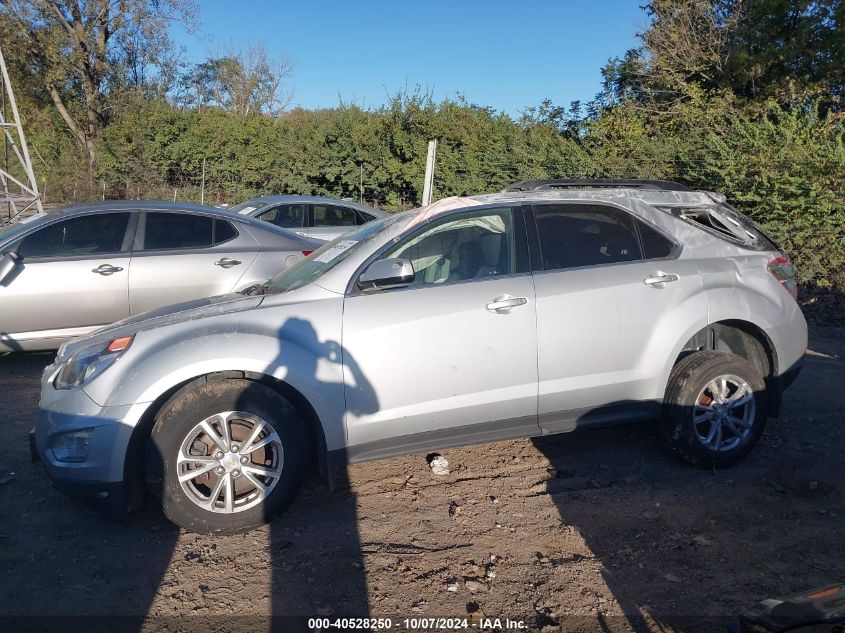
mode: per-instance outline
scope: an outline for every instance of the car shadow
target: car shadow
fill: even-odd
[[[337,459],[345,457],[344,382],[363,393],[360,406],[369,413],[379,407],[373,390],[349,353],[337,341],[320,339],[311,321],[290,317],[269,337],[279,348],[262,373],[265,378],[250,377],[249,385],[236,396],[234,411],[250,411],[250,404],[270,387],[282,394],[305,423],[308,436],[308,471],[304,485],[287,510],[276,516],[265,516],[268,525],[238,536],[182,534],[194,543],[192,549],[203,563],[202,595],[214,595],[231,588],[233,583],[241,584],[236,594],[251,594],[250,582],[257,584],[253,601],[258,612],[269,613],[270,631],[311,631],[310,618],[363,617],[369,614],[365,569],[358,529],[357,500],[348,483],[344,464]],[[196,624],[226,630],[267,629],[268,616],[240,612],[228,616],[224,604],[210,609],[214,614],[192,619]],[[330,404],[319,419],[311,403],[291,385],[307,385],[313,397]],[[335,449],[333,462],[326,459],[324,426],[331,440],[328,444]],[[244,551],[241,561],[231,553],[245,548],[254,552]],[[253,579],[253,572],[258,571],[263,580]],[[274,422],[285,425],[284,415]],[[334,630],[324,622],[320,629]],[[190,600],[201,604],[201,595]],[[285,465],[284,447],[280,461]],[[249,334],[268,334],[251,330]],[[167,574],[161,581],[168,584]]]
[[[6,569],[0,577],[0,629],[22,631],[144,631],[267,630],[269,613],[272,631],[307,631],[309,618],[366,616],[369,612],[365,569],[358,528],[357,500],[348,483],[344,466],[338,467],[331,495],[324,476],[328,469],[324,460],[310,470],[303,489],[288,510],[267,525],[245,534],[227,536],[194,534],[177,529],[153,503],[122,520],[107,520],[54,491],[40,464],[30,464],[26,434],[33,425],[42,369],[54,359],[52,353],[0,355],[0,408],[5,419],[0,428],[0,473],[15,473],[13,482],[0,486],[0,507],[5,517],[0,532],[0,556]],[[343,401],[343,381],[322,380],[321,363],[330,363],[367,396],[358,400],[369,411],[377,408],[374,392],[350,355],[335,341],[321,341],[310,322],[291,318],[276,331],[279,349],[268,370],[286,370],[290,346],[309,351],[314,362],[296,365],[301,380],[319,382],[318,397]],[[255,605],[247,613],[241,609],[244,604]],[[330,423],[343,426],[342,417]]]
[[[156,512],[141,512],[126,520],[109,520],[58,493],[45,474],[41,463],[31,463],[27,433],[34,425],[42,371],[54,358],[54,352],[0,354],[0,510],[0,565],[3,569],[0,579],[0,630],[33,632],[66,631],[139,631],[148,617],[150,605],[161,590],[161,580],[171,561],[179,534],[178,529]]]
[[[341,437],[345,447],[345,420],[342,413],[338,419],[310,420],[313,472],[309,498],[319,504],[321,510],[306,517],[301,513],[302,504],[296,502],[288,511],[276,517],[270,517],[270,542],[273,555],[271,592],[272,598],[272,631],[311,630],[303,618],[365,617],[369,614],[365,569],[358,526],[356,495],[351,491],[346,470],[344,449],[334,450],[330,459],[320,453],[326,449],[326,439],[320,427],[333,434],[334,443]],[[296,368],[298,377],[313,385],[321,400],[337,403],[348,402],[344,389],[354,389],[359,392],[357,413],[370,413],[378,410],[378,401],[372,386],[363,374],[351,354],[336,341],[320,340],[311,322],[297,318],[289,318],[278,331],[279,350],[277,357],[266,370],[267,374],[275,373],[288,362],[287,346],[302,350]],[[339,372],[320,371],[319,363],[338,366],[343,372],[342,382],[321,380],[320,376],[329,373],[338,376]],[[308,406],[291,394],[291,399],[301,412]],[[335,490],[328,497],[326,488]]]
[[[837,464],[793,448],[792,434],[814,435],[812,424],[793,430],[780,421],[770,420],[758,446],[738,464],[726,469],[696,468],[682,462],[665,449],[655,422],[576,431],[531,439],[550,464],[544,492],[557,509],[561,523],[577,533],[593,556],[609,596],[599,596],[594,611],[565,617],[540,616],[539,625],[562,625],[564,630],[605,631],[680,631],[698,633],[724,630],[730,620],[759,600],[790,594],[842,580],[835,561],[818,558],[819,543],[836,541],[825,518],[827,496],[836,490]],[[786,419],[808,415],[801,396],[791,391],[782,416]],[[793,532],[793,545],[787,550],[771,549],[771,543],[780,543]],[[796,534],[795,516],[807,516]]]
[[[598,607],[593,615],[581,615],[574,618],[583,630],[607,632],[632,630],[636,632],[669,631],[702,632],[723,630],[729,617],[711,615],[719,609],[717,604],[704,605],[683,598],[681,585],[688,581],[687,570],[704,570],[709,567],[706,548],[696,544],[708,542],[704,534],[712,517],[707,514],[713,507],[691,501],[730,477],[725,472],[684,463],[667,449],[659,433],[660,420],[624,425],[605,424],[594,428],[582,423],[606,408],[602,407],[579,417],[579,425],[573,433],[532,438],[532,443],[550,462],[546,493],[557,508],[562,523],[575,528],[599,564],[602,578],[618,608],[616,612]],[[693,415],[692,407],[677,406],[674,414],[680,417]],[[611,408],[629,409],[641,403],[620,401]],[[571,626],[574,622],[562,621],[563,626]]]

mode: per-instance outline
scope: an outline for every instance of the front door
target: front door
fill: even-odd
[[[58,343],[67,338],[81,335],[97,327],[128,317],[127,281],[130,264],[127,231],[131,215],[128,211],[83,215],[52,223],[23,238],[17,248],[19,259],[18,267],[0,287],[0,349],[26,349],[29,343],[37,341]]]
[[[399,289],[362,293],[355,291],[345,298],[343,325],[345,381],[347,385],[347,430],[350,459],[355,460],[442,446],[537,434],[537,364],[535,298],[532,277],[527,273],[525,234],[519,208],[506,207],[454,214],[426,223],[382,256],[410,259],[417,275],[412,285]]]

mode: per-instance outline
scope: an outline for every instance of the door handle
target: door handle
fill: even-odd
[[[669,283],[679,280],[679,275],[665,273],[661,271],[657,271],[650,274],[644,281],[645,284],[655,288],[663,288]]]
[[[124,269],[121,267],[116,267],[109,264],[103,264],[98,267],[90,271],[104,276],[108,276],[114,273],[122,271]]]
[[[213,263],[215,265],[227,269],[237,265],[239,265],[243,262],[233,259],[225,257]]]
[[[489,311],[499,313],[501,314],[508,313],[515,307],[527,304],[528,300],[524,297],[514,297],[505,294],[495,297],[492,302],[488,303],[485,308]]]

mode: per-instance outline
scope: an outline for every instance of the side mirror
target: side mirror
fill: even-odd
[[[415,279],[415,272],[412,264],[409,260],[401,258],[390,258],[373,262],[358,279],[357,285],[362,290],[379,290],[402,287],[410,284]]]
[[[3,283],[10,275],[15,268],[19,259],[16,253],[4,253],[0,259],[0,283]]]

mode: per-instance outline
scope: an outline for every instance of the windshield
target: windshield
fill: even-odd
[[[265,203],[252,200],[248,200],[233,207],[226,210],[246,215],[258,208],[262,207]]]
[[[33,226],[36,222],[47,215],[42,213],[25,218],[17,223],[2,227],[0,227],[0,243],[6,242],[21,234]]]
[[[297,289],[314,281],[342,262],[350,255],[364,246],[383,230],[394,223],[407,218],[409,214],[401,213],[393,215],[368,223],[353,231],[342,235],[327,243],[306,258],[287,268],[278,274],[269,281],[267,287],[269,293],[279,293]]]

